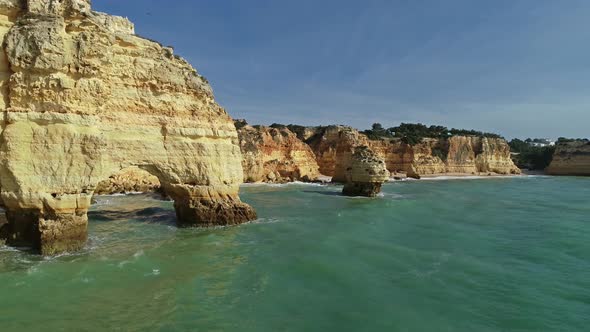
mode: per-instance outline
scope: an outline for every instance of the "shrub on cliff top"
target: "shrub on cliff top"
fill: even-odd
[[[542,147],[530,145],[527,141],[533,141],[529,139],[525,141],[518,139],[513,139],[508,143],[512,152],[516,153],[512,157],[514,162],[519,168],[535,170],[542,170],[549,166],[553,158],[555,150],[555,146],[548,146]]]
[[[239,130],[248,125],[247,121],[244,119],[235,119],[234,122],[234,126],[235,126],[237,130]]]
[[[403,123],[396,127],[384,129],[382,125],[378,123],[374,123],[371,130],[365,130],[363,133],[368,136],[369,139],[375,140],[385,138],[401,138],[402,141],[407,144],[414,145],[420,143],[423,138],[430,138],[445,139],[454,136],[472,136],[494,138],[502,138],[502,136],[494,133],[490,133],[472,130],[458,129],[453,128],[449,130],[447,127],[438,125],[427,126],[420,123],[415,124],[409,123]]]

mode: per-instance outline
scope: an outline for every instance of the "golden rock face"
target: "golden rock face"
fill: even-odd
[[[0,35],[4,41],[4,51],[0,57],[0,86],[3,96],[0,106],[4,112],[0,153],[0,175],[1,197],[10,215],[25,210],[32,217],[17,221],[10,221],[12,243],[35,242],[42,252],[51,254],[83,245],[86,225],[86,212],[97,183],[127,167],[136,166],[157,177],[164,188],[182,207],[183,224],[236,224],[256,217],[254,211],[238,199],[238,191],[242,178],[241,155],[233,122],[223,108],[216,103],[208,82],[183,59],[173,54],[173,50],[134,34],[133,24],[126,19],[92,11],[88,0],[0,0]],[[34,229],[39,223],[55,230],[49,241],[39,229]],[[218,214],[206,212],[208,207],[216,209],[220,207],[231,210]],[[68,222],[83,230],[68,235]],[[60,234],[64,235],[64,245],[60,244]]]
[[[577,141],[558,143],[551,163],[547,169],[546,172],[551,175],[565,175],[590,176],[590,141],[584,140],[577,140]]]
[[[242,164],[244,172],[244,181],[249,182],[275,182],[308,181],[316,180],[320,174],[318,165],[314,154],[309,146],[302,141],[298,139],[296,135],[286,128],[273,128],[261,126],[254,127],[246,125],[238,130],[239,141],[243,157]]]
[[[436,175],[455,173],[460,174],[520,174],[520,170],[513,162],[510,156],[510,150],[506,141],[502,139],[459,136],[454,136],[447,139],[434,139],[426,138],[416,145],[409,145],[402,142],[398,139],[369,140],[365,135],[350,127],[335,126],[322,129],[310,144],[316,156],[322,174],[334,177],[335,182],[345,182],[345,168],[351,164],[353,151],[355,147],[366,145],[385,161],[387,169],[392,173],[404,172],[409,176]]]
[[[343,194],[349,196],[359,196],[374,197],[380,193],[382,184],[390,179],[390,172],[386,169],[385,161],[374,152],[366,146],[360,146],[355,148],[350,164],[346,170],[346,182],[343,189]]]

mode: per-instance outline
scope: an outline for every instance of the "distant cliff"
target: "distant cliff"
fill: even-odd
[[[546,173],[552,175],[567,175],[590,176],[590,141],[586,140],[565,140],[558,142],[552,162],[546,170]]]
[[[438,175],[451,173],[480,175],[495,174],[521,174],[519,170],[510,158],[510,149],[506,141],[501,138],[466,136],[452,136],[448,138],[424,138],[414,144],[405,143],[402,139],[396,138],[369,139],[366,135],[352,128],[344,126],[317,127],[315,134],[307,140],[316,155],[321,173],[326,175],[333,176],[335,181],[341,181],[344,175],[341,165],[347,164],[354,147],[366,145],[385,160],[388,170],[392,173],[404,173],[412,177],[419,177],[425,175]]]
[[[243,155],[242,164],[245,182],[272,182],[279,183],[295,181],[315,181],[320,174],[319,169],[315,156],[310,147],[303,142],[292,132],[286,128],[274,128],[262,126],[250,126],[241,121],[236,121],[236,127],[238,128],[239,144]]]
[[[322,174],[332,177],[334,182],[347,183],[347,173],[353,162],[353,155],[358,147],[366,146],[385,162],[387,170],[394,175],[414,177],[451,174],[460,175],[521,174],[510,157],[510,148],[504,139],[492,137],[466,136],[453,136],[445,138],[423,138],[409,143],[399,138],[371,138],[355,129],[347,126],[334,126],[313,127],[273,125],[269,127],[265,126],[250,126],[243,120],[235,120],[239,143],[242,154],[242,165],[245,182],[281,183],[295,181],[314,181]],[[101,183],[99,193],[113,193],[133,191],[142,188],[149,190],[157,189],[157,184],[144,174],[130,171],[125,171]]]

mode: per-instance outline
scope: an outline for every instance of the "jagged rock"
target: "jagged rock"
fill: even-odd
[[[352,156],[356,147],[368,144],[368,139],[353,128],[345,126],[330,126],[326,127],[317,127],[315,134],[311,135],[307,142],[311,147],[316,157],[319,167],[320,173],[332,177],[332,181],[342,183],[346,182],[346,172],[352,161]]]
[[[590,176],[590,140],[572,140],[568,141],[558,142],[552,161],[548,168],[546,169],[546,173],[552,175],[565,175],[586,176]]]
[[[135,166],[147,171],[158,178],[166,192],[174,199],[180,225],[234,224],[255,219],[254,210],[239,200],[238,191],[243,176],[236,129],[226,111],[216,103],[210,85],[185,60],[173,54],[173,50],[133,34],[133,24],[126,19],[92,11],[88,0],[0,0],[0,36],[3,40],[4,52],[0,52],[0,108],[3,113],[0,146],[0,195],[7,211],[9,243],[15,245],[33,245],[46,255],[84,247],[87,234],[87,211],[97,184],[126,167]]]
[[[379,194],[383,183],[389,180],[390,174],[386,167],[384,160],[366,146],[356,147],[352,156],[350,165],[346,170],[346,182],[343,189],[343,195],[350,196],[357,196],[374,197]]]
[[[298,139],[296,135],[286,128],[274,128],[262,126],[250,126],[241,121],[237,121],[238,134],[243,158],[242,162],[245,182],[279,182],[302,181],[308,182],[316,180],[319,175],[318,166],[313,153],[308,145]]]

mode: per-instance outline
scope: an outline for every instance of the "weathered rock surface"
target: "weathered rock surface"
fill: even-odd
[[[175,201],[179,225],[204,225],[235,224],[256,218],[254,210],[239,200],[238,191],[243,175],[236,130],[230,117],[216,102],[208,82],[183,59],[174,55],[173,50],[135,35],[133,24],[126,19],[91,11],[89,0],[0,0],[0,36],[3,40],[4,52],[0,52],[0,108],[3,113],[0,150],[0,194],[7,211],[9,243],[15,245],[33,245],[46,255],[82,248],[87,240],[87,210],[97,184],[125,167],[136,166],[157,177],[165,190]]]
[[[319,166],[320,173],[332,177],[332,181],[342,183],[346,182],[346,173],[352,162],[352,158],[356,147],[368,145],[368,139],[353,128],[344,126],[330,126],[326,127],[318,127],[316,133],[308,137],[307,143],[311,146]]]
[[[310,147],[300,140],[288,128],[273,128],[262,126],[253,127],[245,124],[238,131],[240,146],[243,158],[242,163],[245,182],[260,182],[281,183],[295,181],[303,181],[307,182],[316,180],[319,175],[319,168],[314,155]]]
[[[520,171],[512,161],[509,147],[505,140],[493,138],[464,136],[454,136],[447,139],[436,139],[424,138],[421,143],[414,145],[409,145],[397,140],[387,140],[369,141],[369,146],[382,156],[386,161],[388,168],[391,172],[404,172],[413,177],[441,174],[471,174],[475,175],[490,174],[520,174]]]
[[[98,195],[126,194],[131,193],[143,193],[156,192],[161,189],[161,184],[158,178],[148,172],[137,167],[128,167],[109,177],[109,178],[98,183],[94,193]]]
[[[385,161],[366,146],[361,146],[354,149],[351,160],[351,164],[346,170],[346,182],[343,189],[343,195],[350,196],[357,196],[374,197],[379,194],[383,183],[389,180],[390,174],[385,165]]]
[[[546,170],[546,173],[552,175],[565,175],[586,176],[590,176],[590,141],[586,140],[576,140],[574,141],[558,143],[551,163]]]
[[[355,147],[366,145],[378,155],[385,160],[387,168],[391,173],[405,173],[412,177],[419,177],[424,175],[455,174],[520,174],[520,171],[513,162],[510,156],[510,150],[506,141],[501,139],[481,137],[454,136],[447,139],[434,139],[426,138],[416,145],[409,145],[398,139],[369,140],[365,135],[352,128],[343,126],[317,128],[316,134],[307,141],[316,155],[321,173],[333,177],[335,182],[343,182],[345,166],[350,164],[352,152]]]

